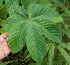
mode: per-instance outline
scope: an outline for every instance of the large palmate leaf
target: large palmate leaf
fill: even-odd
[[[9,14],[12,14],[14,11],[19,5],[19,0],[5,0],[5,3],[7,7]]]
[[[57,43],[61,42],[61,36],[59,28],[58,29],[57,25],[54,24],[59,23],[63,20],[62,17],[59,16],[58,13],[50,8],[37,4],[31,4],[28,9],[29,10],[24,10],[24,8],[22,7],[18,7],[18,9],[16,9],[16,11],[8,18],[6,23],[3,27],[3,29],[7,30],[10,34],[9,39],[9,41],[10,47],[13,53],[15,53],[21,50],[25,43],[26,42],[27,47],[30,54],[35,61],[40,63],[40,61],[41,63],[46,53],[45,37],[52,41],[57,42]]]

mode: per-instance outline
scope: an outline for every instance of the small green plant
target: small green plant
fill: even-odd
[[[16,53],[21,51],[24,48],[26,48],[26,51],[22,51],[23,54],[24,52],[24,57],[23,62],[27,63],[29,61],[28,65],[70,65],[70,23],[69,23],[70,21],[66,21],[69,19],[70,15],[70,10],[67,9],[65,5],[67,5],[68,7],[67,0],[62,1],[60,0],[46,0],[48,1],[44,0],[25,0],[27,1],[23,0],[4,0],[6,1],[0,0],[0,14],[1,12],[0,17],[0,24],[2,27],[0,30],[0,32],[9,32],[9,40],[8,40],[10,47],[12,51],[12,53]],[[18,60],[20,60],[19,58]],[[16,64],[18,65],[18,63]],[[22,63],[21,65],[23,65]],[[55,4],[52,4],[53,3]],[[61,9],[58,9],[59,8]],[[22,57],[23,59],[23,56]],[[33,59],[30,59],[31,58]]]

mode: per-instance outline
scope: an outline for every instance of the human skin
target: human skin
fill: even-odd
[[[8,35],[10,34],[6,33],[3,33],[5,34],[0,35],[0,60],[4,59],[6,57],[10,54],[11,51],[8,44]]]

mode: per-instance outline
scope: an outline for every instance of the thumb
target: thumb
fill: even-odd
[[[2,37],[6,39],[8,37],[9,33],[5,33],[1,35]]]

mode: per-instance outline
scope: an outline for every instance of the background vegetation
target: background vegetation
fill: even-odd
[[[1,34],[5,32],[9,32],[11,33],[9,37],[9,44],[11,48],[12,52],[9,56],[4,59],[5,60],[0,61],[0,65],[70,65],[70,0],[0,0],[0,30]],[[28,21],[24,21],[26,20],[30,21],[32,20],[32,22],[36,22],[35,21],[38,23],[34,26],[36,27],[32,29],[31,30],[33,23],[29,24],[29,22],[28,24],[25,29],[26,30],[22,30],[27,34],[21,35],[22,37],[23,36],[23,41],[22,41],[22,40],[21,36],[20,39],[18,42],[18,38],[21,33],[22,32],[15,33],[17,34],[13,33],[14,29],[15,30],[19,31],[18,26],[19,28],[19,25],[23,22],[21,21],[26,22]],[[34,38],[35,38],[37,42],[38,40],[36,47],[35,47],[31,45],[29,45],[30,43],[31,42],[35,44]],[[46,16],[40,16],[40,17],[33,20],[31,19],[32,17],[36,17],[40,15],[48,15]],[[28,23],[24,23],[24,26],[23,24],[20,29],[21,31],[23,27],[24,29],[25,24],[27,24]],[[33,34],[37,35],[32,39],[31,37],[34,37],[30,35],[35,35]],[[40,31],[39,25],[43,26],[42,27],[42,28]],[[44,31],[45,29],[45,25],[47,26],[46,31]],[[13,40],[15,41],[10,41],[14,39],[13,38],[17,38],[15,39]],[[43,42],[44,43],[46,44],[45,47],[46,46],[45,48]],[[21,42],[25,43],[23,45]],[[44,21],[43,23],[40,21]],[[34,47],[33,49],[32,51],[32,47]],[[42,37],[41,34],[43,34],[43,35]],[[6,24],[10,23],[9,24],[9,25]],[[49,33],[47,31],[48,29]],[[24,37],[25,35],[26,39]],[[46,40],[45,41],[45,42],[42,41]],[[21,45],[21,47],[18,46]],[[23,42],[24,41],[25,41],[27,42]],[[14,43],[13,45],[11,44]],[[29,20],[28,18],[29,16]],[[14,25],[13,23],[14,21]],[[15,36],[13,35],[15,34]],[[45,49],[46,47],[46,51]],[[48,13],[45,13],[46,12]],[[16,21],[18,22],[15,22]],[[22,22],[19,22],[20,21]],[[13,27],[14,26],[16,27]],[[37,31],[39,32],[36,32]],[[43,33],[42,32],[43,30]],[[11,37],[12,36],[14,37]],[[20,44],[17,44],[18,43]]]

